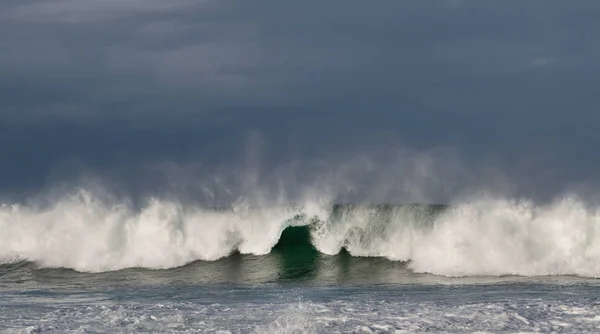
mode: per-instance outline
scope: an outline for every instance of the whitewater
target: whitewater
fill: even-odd
[[[538,205],[529,200],[486,197],[435,208],[424,205],[341,205],[314,198],[297,203],[255,207],[240,203],[224,208],[214,208],[183,204],[175,201],[151,199],[138,210],[125,203],[110,203],[84,191],[79,191],[43,207],[20,205],[1,205],[0,214],[0,263],[8,264],[23,261],[31,262],[42,268],[67,268],[82,272],[100,272],[134,268],[165,269],[180,267],[195,261],[216,261],[235,254],[267,255],[278,242],[284,230],[291,226],[307,226],[310,231],[310,244],[323,255],[334,255],[343,250],[355,257],[383,258],[405,264],[413,272],[455,277],[519,275],[523,276],[574,275],[585,277],[600,277],[600,211],[571,196],[562,197],[550,204]]]
[[[335,202],[330,196],[312,194],[299,201],[251,202],[240,200],[225,206],[209,206],[155,197],[137,205],[85,190],[78,190],[45,202],[6,203],[0,207],[0,333],[162,332],[179,333],[309,333],[501,332],[596,332],[600,326],[600,209],[574,196],[563,196],[543,205],[528,199],[486,195],[474,196],[443,205],[398,203],[347,204]]]

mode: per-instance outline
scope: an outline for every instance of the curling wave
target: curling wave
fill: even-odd
[[[600,277],[600,210],[586,206],[575,198],[566,197],[550,205],[540,206],[526,200],[486,199],[450,206],[394,205],[331,205],[308,201],[302,204],[254,208],[239,206],[222,209],[195,207],[168,201],[152,200],[140,211],[123,204],[109,205],[84,191],[43,209],[16,205],[5,205],[0,208],[0,263],[31,261],[42,267],[63,267],[88,272],[100,272],[136,267],[163,269],[178,267],[194,261],[215,261],[235,253],[261,255],[277,252],[288,254],[313,251],[324,256],[337,254],[342,251],[356,257],[381,257],[404,263],[414,272],[450,276],[505,275],[576,275],[588,277]]]

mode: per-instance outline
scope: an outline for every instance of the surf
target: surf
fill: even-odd
[[[600,277],[600,213],[598,208],[590,207],[574,197],[565,197],[546,205],[538,205],[530,201],[501,198],[484,198],[450,205],[379,205],[337,204],[308,200],[301,203],[253,207],[240,205],[218,209],[153,198],[138,211],[123,203],[108,203],[84,192],[61,199],[44,208],[22,205],[3,205],[0,209],[0,263],[31,262],[42,268],[67,268],[82,272],[95,273],[133,268],[168,269],[181,267],[194,262],[213,262],[241,255],[279,257],[287,269],[279,272],[281,278],[315,276],[328,256],[339,256],[333,266],[341,266],[345,257],[385,260],[414,272],[454,277],[518,275],[522,276],[573,275],[587,277]]]

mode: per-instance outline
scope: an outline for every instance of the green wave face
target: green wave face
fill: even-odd
[[[273,248],[271,252],[273,255],[279,258],[278,278],[281,280],[294,280],[312,278],[317,274],[318,268],[318,262],[320,254],[312,243],[310,226],[291,226],[286,228],[283,232],[278,242]]]
[[[373,243],[388,241],[384,240],[389,229],[394,228],[397,223],[397,215],[408,214],[424,228],[432,226],[436,217],[444,211],[447,207],[443,205],[349,205],[337,204],[332,207],[328,220],[321,220],[316,217],[308,217],[304,214],[296,215],[288,220],[289,226],[284,229],[277,243],[271,250],[271,255],[278,259],[278,280],[300,280],[313,279],[320,274],[323,265],[349,275],[351,265],[353,261],[348,250],[350,240],[367,247],[373,247]],[[317,235],[330,228],[342,225],[346,222],[358,218],[362,224],[352,226],[346,230],[346,236],[342,240],[341,246],[335,255],[326,255],[319,252],[313,239],[313,235]],[[364,262],[369,262],[373,265],[380,266],[382,262],[391,262],[387,265],[392,265],[392,261],[374,258],[370,259],[363,258]],[[403,268],[404,264],[400,262],[395,264]]]

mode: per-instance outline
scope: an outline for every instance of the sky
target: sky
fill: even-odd
[[[369,1],[182,0],[168,2],[160,0],[2,0],[0,6],[0,196],[12,199],[79,184],[98,184],[131,197],[168,194],[186,197],[215,197],[214,184],[224,184],[221,193],[230,195],[257,188],[296,189],[308,184],[328,184],[370,201],[445,201],[467,188],[486,187],[513,195],[544,199],[570,190],[593,196],[600,180],[599,127],[600,47],[600,3],[596,1],[513,1],[509,0]]]

